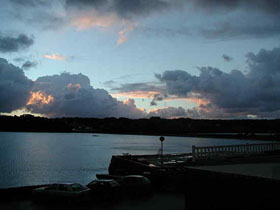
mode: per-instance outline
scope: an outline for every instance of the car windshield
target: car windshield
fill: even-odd
[[[140,183],[142,184],[149,183],[149,181],[146,177],[138,176],[127,176],[126,178],[125,176],[123,180],[127,183],[132,183],[130,184],[134,183],[132,184]]]
[[[81,191],[87,189],[87,188],[79,184],[72,184],[71,186],[74,192],[75,191]]]
[[[142,177],[142,182],[145,183],[150,183],[149,179],[145,177]]]
[[[116,187],[119,186],[119,183],[115,181],[112,181],[111,184],[112,187]]]
[[[89,183],[91,185],[98,185],[99,182],[95,180]]]
[[[61,191],[70,191],[69,187],[66,185],[59,185],[58,190]]]
[[[55,184],[51,185],[47,187],[46,186],[46,190],[57,190],[57,186],[58,185]]]

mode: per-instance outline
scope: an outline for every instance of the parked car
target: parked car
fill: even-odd
[[[133,192],[136,194],[146,193],[150,191],[150,183],[149,179],[143,176],[139,175],[127,175],[129,176],[124,176],[120,181],[120,183],[123,189],[129,192]]]
[[[117,181],[120,185],[123,192],[129,194],[140,194],[150,192],[151,187],[150,180],[144,176],[140,175],[133,175],[121,176],[117,176],[105,174],[96,174],[97,178],[108,179],[113,179]]]
[[[89,192],[90,194],[90,189],[80,184],[76,183],[64,183],[62,184],[53,184],[43,187],[38,188],[33,190],[33,195],[34,199],[39,200],[47,200],[64,201],[66,200],[71,201],[75,201],[88,198]]]
[[[99,199],[107,199],[111,200],[115,199],[120,191],[120,184],[116,181],[112,179],[96,179],[86,185],[90,190],[91,188],[91,194],[98,198]]]

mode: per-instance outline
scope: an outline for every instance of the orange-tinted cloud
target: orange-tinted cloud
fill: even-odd
[[[196,97],[192,98],[188,98],[187,100],[188,100],[197,104],[197,105],[196,109],[200,110],[206,113],[211,112],[211,108],[208,106],[212,103],[209,100],[200,98],[195,98]]]
[[[129,104],[135,104],[135,101],[132,99],[127,99],[123,101],[123,104],[131,105]]]
[[[210,101],[206,99],[196,98],[187,98],[185,99],[196,103],[198,107],[206,106],[206,105],[210,103]]]
[[[155,94],[160,94],[159,92],[155,91],[134,91],[132,92],[126,92],[120,93],[116,93],[110,94],[114,97],[119,97],[136,98],[153,98]]]
[[[81,87],[81,85],[77,83],[78,84],[75,84],[69,83],[67,86],[68,89],[75,92],[78,91]]]
[[[119,45],[123,43],[127,40],[128,36],[129,33],[134,30],[137,24],[134,22],[125,20],[120,18],[117,14],[113,13],[108,13],[104,15],[99,14],[96,10],[92,10],[91,12],[86,12],[77,16],[72,17],[70,24],[71,25],[77,28],[78,31],[84,30],[92,28],[102,28],[119,27],[123,26],[123,30],[122,28],[118,33],[119,38],[117,42],[118,46]]]
[[[118,42],[118,46],[119,45],[125,42],[126,40],[127,42],[128,34],[135,29],[137,24],[133,22],[128,22],[127,24],[126,22],[124,29],[122,29],[122,30],[118,32],[119,38],[117,44]]]
[[[208,106],[210,104],[211,104],[210,100],[204,98],[192,97],[184,97],[186,98],[178,97],[171,97],[163,99],[166,101],[177,100],[185,100],[189,102],[194,103],[196,104],[196,108],[201,110],[205,112],[209,112],[211,111]]]
[[[72,19],[70,24],[73,26],[74,26],[79,30],[83,30],[95,27],[99,27],[104,28],[110,27],[115,24],[118,20],[118,18],[117,16],[112,14],[104,16],[105,15],[99,16],[101,15],[86,14],[76,17],[75,17]]]
[[[67,60],[67,57],[57,54],[52,54],[48,55],[50,54],[46,54],[42,57],[49,59],[56,60],[61,60],[62,61]]]
[[[35,92],[31,92],[31,95],[26,105],[36,105],[41,106],[52,103],[54,100],[54,98],[50,95],[49,95],[42,91],[39,91]]]

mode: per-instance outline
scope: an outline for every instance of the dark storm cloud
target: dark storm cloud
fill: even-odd
[[[27,108],[34,113],[40,113],[48,116],[59,117],[63,116],[70,117],[68,116],[91,117],[125,117],[134,118],[143,117],[143,112],[136,108],[134,101],[129,101],[125,103],[118,101],[114,98],[106,91],[103,89],[94,89],[90,84],[89,78],[82,74],[75,74],[63,73],[59,75],[39,77],[34,84],[33,92],[37,92],[39,91],[44,93],[46,97],[50,95],[53,99],[49,104],[42,104],[41,101],[27,105]]]
[[[64,73],[57,75],[40,77],[34,82],[34,86],[31,92],[40,94],[39,100],[34,100],[25,107],[33,113],[38,113],[46,115],[50,117],[96,117],[100,118],[107,117],[117,117],[140,118],[155,116],[159,116],[163,118],[182,117],[186,114],[185,110],[181,108],[172,108],[170,107],[154,111],[148,114],[144,111],[137,108],[134,99],[129,99],[123,102],[119,101],[111,96],[105,89],[94,89],[90,84],[89,78],[82,74],[75,74]],[[42,96],[46,99],[51,98],[47,103],[43,103]]]
[[[108,0],[66,0],[66,8],[71,7],[77,7],[83,9],[85,9],[87,7],[99,7],[99,6],[108,4]]]
[[[71,8],[84,9],[93,8],[102,10],[104,12],[112,12],[117,13],[119,17],[124,18],[131,18],[137,16],[149,15],[153,12],[162,10],[171,7],[174,3],[168,2],[170,1],[158,0],[111,0],[113,1],[105,0],[67,0],[66,3],[66,8]]]
[[[171,28],[153,27],[144,27],[142,26],[135,30],[141,30],[139,31],[143,32],[149,36],[149,35],[154,34],[157,36],[162,36],[169,37],[171,38],[175,36],[173,35],[180,36],[187,36],[187,37],[195,35],[194,34],[194,30],[198,30],[196,29],[191,29],[187,27],[181,26],[179,27],[181,28],[175,28],[177,29]]]
[[[128,17],[132,17],[138,15],[147,15],[155,11],[160,11],[160,10],[168,8],[170,5],[168,2],[160,0],[133,0],[135,1],[127,0],[115,0],[113,4],[114,7],[119,16],[127,18]]]
[[[183,97],[187,96],[186,93],[189,93],[196,84],[197,82],[197,77],[193,76],[187,72],[180,70],[175,70],[173,71],[165,71],[162,75],[158,74],[155,74],[155,77],[166,84],[167,92],[168,94],[173,95],[178,95],[179,97],[183,96]]]
[[[221,22],[217,19],[214,24],[210,23],[206,26],[200,25],[189,27],[183,27],[170,29],[166,28],[156,28],[138,27],[140,31],[148,35],[152,35],[169,37],[171,38],[175,36],[190,37],[202,37],[208,39],[230,40],[235,39],[259,39],[266,38],[275,37],[280,35],[280,24],[278,20],[280,18],[280,14],[279,17],[270,19],[271,18],[263,18],[259,17],[257,21],[249,20],[243,16],[245,20],[241,21],[239,18],[233,17],[229,18],[228,22]]]
[[[216,116],[226,115],[227,116],[245,116],[249,115],[266,116],[277,113],[279,114],[273,117],[279,117],[280,105],[280,48],[276,48],[272,50],[261,50],[258,54],[250,53],[247,56],[249,68],[249,72],[245,74],[238,70],[234,70],[229,73],[223,72],[217,68],[207,67],[200,68],[200,76],[195,76],[191,75],[187,72],[178,70],[174,71],[165,71],[162,75],[155,75],[160,81],[166,84],[168,94],[172,95],[176,95],[180,97],[190,97],[195,96],[209,102],[201,105],[198,108],[205,113],[216,113]]]
[[[275,36],[279,36],[280,34],[280,26],[279,22],[275,19],[275,20],[271,19],[267,20],[268,19],[259,19],[257,23],[252,22],[251,20],[247,21],[245,20],[241,23],[235,24],[237,23],[224,23],[226,22],[216,24],[210,28],[204,28],[198,29],[198,33],[204,37],[207,38],[212,39],[223,38],[221,39],[236,38],[265,38]]]
[[[217,0],[213,1],[205,0],[193,0],[192,2],[195,7],[203,10],[208,11],[207,16],[212,17],[217,16],[217,19],[214,18],[214,23],[205,25],[200,25],[197,29],[197,33],[202,36],[206,38],[215,39],[250,38],[265,38],[280,35],[280,26],[279,22],[280,14],[280,0],[273,0],[269,1],[265,0],[229,0]]]
[[[0,112],[10,112],[23,107],[27,102],[30,96],[30,92],[32,88],[33,82],[25,76],[23,70],[7,62],[8,61],[0,57]]]
[[[224,54],[223,53],[222,57],[225,61],[229,62],[233,60],[233,58],[228,55]]]
[[[65,26],[69,24],[69,20],[64,13],[64,1],[58,0],[19,0],[2,0],[6,2],[6,6],[11,8],[9,12],[9,19],[14,19],[21,22],[25,23],[26,25],[35,27],[40,29],[49,30],[60,29]]]
[[[25,49],[29,47],[34,43],[34,39],[23,34],[21,34],[16,37],[4,36],[0,34],[0,52],[4,53],[8,53],[15,52]]]
[[[17,19],[36,27],[43,29],[59,29],[64,26],[69,26],[73,17],[79,17],[79,15],[87,14],[88,15],[92,12],[101,15],[115,14],[122,20],[134,19],[136,22],[140,18],[146,17],[152,14],[162,11],[169,13],[172,10],[179,10],[189,12],[198,10],[207,11],[199,14],[207,18],[208,24],[200,23],[196,26],[190,27],[183,26],[183,24],[178,28],[141,28],[146,33],[156,33],[162,35],[167,35],[172,36],[176,35],[183,36],[202,36],[209,39],[249,38],[264,38],[280,35],[280,26],[279,22],[280,16],[280,0],[225,0],[217,0],[213,1],[205,0],[192,0],[188,1],[182,0],[85,0],[43,1],[29,0],[25,1],[15,0],[11,0],[13,6],[15,4],[15,12]],[[55,12],[56,8],[60,8],[59,12]],[[237,12],[241,13],[242,19],[240,16]],[[187,10],[191,8],[191,11]]]
[[[153,34],[157,36],[167,36],[172,38],[173,36],[194,37],[194,38],[199,37],[210,39],[228,40],[237,39],[261,39],[280,36],[280,25],[279,21],[280,17],[280,12],[271,14],[265,13],[258,10],[242,10],[241,6],[239,10],[233,11],[229,10],[226,14],[221,12],[211,12],[210,14],[204,13],[200,13],[203,18],[208,18],[202,22],[198,22],[193,25],[182,25],[169,28],[167,24],[165,27],[160,26],[158,27],[140,27],[137,29],[148,35]],[[193,23],[192,22],[191,18],[189,23]]]
[[[66,25],[70,23],[69,22],[65,17],[60,16],[56,14],[53,14],[48,11],[40,11],[42,12],[33,15],[26,19],[25,17],[19,17],[17,18],[22,18],[26,23],[38,28],[45,30],[51,30],[60,29]]]
[[[47,5],[48,1],[42,0],[9,0],[13,3],[21,6],[32,7],[43,5]]]
[[[108,11],[115,12],[121,17],[128,18],[136,16],[141,16],[150,14],[154,12],[159,11],[166,9],[173,8],[184,8],[184,6],[193,6],[197,9],[202,9],[210,12],[210,10],[213,15],[213,9],[215,12],[220,11],[227,11],[232,12],[233,10],[256,11],[261,11],[267,14],[275,15],[280,14],[280,0],[245,0],[216,0],[212,1],[206,0],[192,0],[188,1],[182,0],[110,0],[66,0],[66,8],[71,8],[86,9],[90,7],[98,9],[102,8],[104,12],[104,7]]]
[[[158,104],[154,101],[151,101],[150,104],[150,106],[156,106]]]
[[[199,68],[201,72],[199,76],[193,76],[186,72],[177,70],[178,71],[165,71],[162,76],[158,76],[158,78],[167,85],[167,90],[169,94],[176,95],[180,97],[190,97],[192,93],[197,93],[202,99],[206,99],[210,101],[214,104],[221,108],[227,109],[229,111],[239,110],[243,109],[245,110],[248,108],[256,106],[254,86],[252,84],[250,80],[245,77],[241,71],[235,70],[229,73],[225,73],[216,68],[208,67],[203,68]]]
[[[166,98],[168,98],[168,95],[167,94],[159,93],[157,95],[156,93],[153,97],[153,100],[151,101],[150,106],[153,106],[157,105],[156,101],[162,101]]]
[[[117,83],[115,81],[111,80],[104,82],[103,85],[108,88],[112,88],[111,89],[115,87],[113,86]]]
[[[254,10],[260,10],[267,13],[274,14],[279,14],[280,12],[280,1],[278,0],[227,0],[211,0],[213,1],[205,0],[192,0],[192,3],[197,7],[209,10],[223,10],[221,9],[232,11],[233,9],[237,9]]]
[[[39,64],[37,62],[27,61],[22,65],[22,67],[21,68],[25,70],[30,70],[28,69],[33,68],[37,66]]]
[[[103,89],[94,89],[90,84],[89,78],[82,74],[75,74],[63,73],[59,75],[48,76],[40,77],[34,82],[25,76],[23,70],[7,62],[8,61],[0,57],[0,112],[11,112],[20,108],[24,108],[34,113],[43,114],[50,117],[103,117],[117,117],[140,118],[155,116],[159,116],[164,118],[177,117],[183,116],[186,113],[180,108],[167,108],[151,112],[149,115],[144,111],[137,108],[134,100],[130,99],[124,102],[119,101],[112,97],[108,92]]]
[[[162,86],[159,86],[153,83],[128,83],[126,84],[121,84],[120,87],[116,87],[111,89],[111,90],[119,92],[128,92],[145,91],[163,91]]]
[[[271,14],[280,14],[280,1],[278,0],[240,0],[216,0],[212,1],[206,0],[192,0],[188,1],[182,0],[110,0],[66,0],[66,7],[80,7],[78,8],[86,7],[93,7],[95,8],[101,5],[105,5],[113,11],[117,12],[119,15],[124,17],[138,15],[145,15],[149,14],[154,11],[157,11],[168,8],[177,7],[178,9],[178,6],[183,7],[184,5],[189,6],[193,5],[197,8],[203,9],[209,11],[214,10],[218,11],[226,10],[231,11],[237,9],[242,9],[248,11],[252,11],[259,10]]]

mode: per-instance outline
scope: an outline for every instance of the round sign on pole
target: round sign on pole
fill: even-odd
[[[159,139],[162,143],[165,139],[162,135]]]

